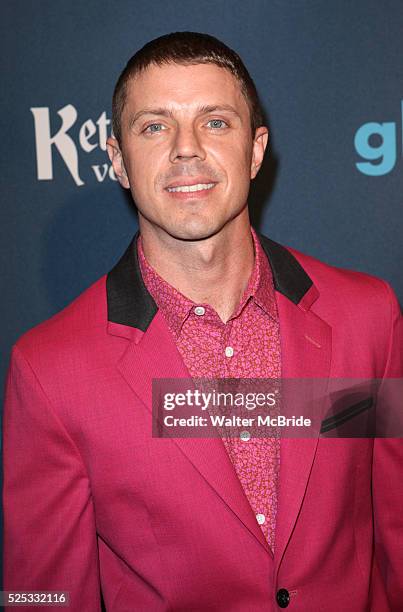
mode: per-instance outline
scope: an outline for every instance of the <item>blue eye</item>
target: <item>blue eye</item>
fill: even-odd
[[[162,131],[163,127],[162,124],[154,123],[146,127],[144,131],[148,131],[152,133],[154,133]]]
[[[208,124],[210,124],[212,128],[217,129],[219,129],[223,127],[228,127],[228,125],[225,121],[217,119],[213,119],[208,122]]]

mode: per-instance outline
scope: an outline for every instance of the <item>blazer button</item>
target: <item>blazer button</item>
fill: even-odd
[[[276,599],[278,604],[280,608],[287,608],[290,602],[290,596],[288,590],[281,588],[283,589],[279,589],[276,595]]]

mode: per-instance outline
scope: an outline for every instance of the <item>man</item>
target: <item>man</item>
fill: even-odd
[[[401,318],[395,295],[384,282],[366,275],[335,269],[260,236],[250,228],[247,203],[250,182],[260,169],[268,139],[254,85],[239,57],[221,42],[207,35],[183,32],[164,36],[149,43],[130,60],[116,85],[113,103],[114,136],[108,139],[108,153],[121,186],[130,189],[139,213],[139,233],[116,266],[63,311],[20,338],[14,348],[9,372],[4,429],[5,487],[5,589],[11,590],[69,591],[71,610],[99,611],[101,594],[107,611],[159,610],[256,612],[286,608],[302,611],[372,610],[378,612],[401,609],[403,594],[401,447],[400,440],[237,438],[158,438],[152,436],[152,379],[197,377],[268,378],[392,378],[401,376]]]

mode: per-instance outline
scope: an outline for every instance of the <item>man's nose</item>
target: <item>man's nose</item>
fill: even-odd
[[[183,126],[177,128],[170,155],[170,160],[173,164],[177,160],[182,160],[185,158],[190,158],[197,157],[201,159],[205,159],[205,152],[201,141],[200,136],[192,126]]]

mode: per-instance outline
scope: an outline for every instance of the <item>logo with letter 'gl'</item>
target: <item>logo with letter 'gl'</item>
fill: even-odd
[[[370,122],[362,125],[355,134],[354,143],[357,154],[366,161],[355,162],[357,169],[362,173],[369,176],[381,176],[387,174],[392,171],[396,163],[397,157],[397,126],[396,122],[386,122],[382,123]],[[403,139],[403,99],[401,102],[401,113],[402,141]]]

